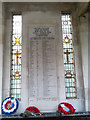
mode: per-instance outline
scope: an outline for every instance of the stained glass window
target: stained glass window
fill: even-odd
[[[14,97],[20,100],[21,96],[21,64],[22,50],[22,16],[20,15],[13,15],[13,24],[12,29],[13,27],[12,32],[12,43],[11,58],[11,88],[10,93],[11,97]]]
[[[74,54],[73,44],[72,35],[72,26],[71,15],[68,13],[63,13],[62,16],[62,29],[63,45],[63,51],[64,55],[63,53],[64,59],[64,65],[65,81],[66,97],[67,98],[76,98],[76,78],[75,69]]]

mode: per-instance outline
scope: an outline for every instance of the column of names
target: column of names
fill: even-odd
[[[30,70],[29,85],[30,88],[29,93],[30,93],[29,96],[31,98],[44,98],[53,97],[57,97],[57,84],[56,67],[56,45],[55,32],[55,28],[53,27],[48,27],[43,26],[39,27],[35,27],[31,28],[29,32],[30,32],[30,61],[29,72]]]

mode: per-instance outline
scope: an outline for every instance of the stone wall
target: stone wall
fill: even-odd
[[[2,39],[2,3],[0,1],[0,37],[1,35],[0,40],[0,72],[1,70],[0,75],[0,84],[1,82],[0,87],[0,103],[1,105],[2,99],[2,68],[3,67],[2,64],[3,66],[2,61],[3,56],[2,58],[3,54],[3,50]],[[1,110],[1,106],[0,105],[0,110]],[[1,114],[1,111],[0,112]]]
[[[90,4],[89,4],[88,17],[88,109],[90,112],[90,103],[89,105],[90,101],[90,82],[89,77],[90,79],[90,73],[89,75],[90,71],[90,51],[89,53],[90,49]]]
[[[85,99],[85,107],[86,111],[89,111],[88,104],[89,106],[88,102],[89,103],[88,99],[89,95],[89,91],[88,82],[89,81],[88,74],[88,54],[89,56],[88,51],[88,21],[89,23],[88,18],[88,3],[85,3],[81,2],[83,3],[78,3],[77,6],[77,13],[79,17],[78,23],[80,24],[78,25],[79,31],[79,35],[81,50],[82,64],[82,71],[83,75],[84,85]]]
[[[82,17],[80,17],[80,36],[81,46],[82,60],[82,65],[83,75],[84,83],[85,97],[85,101],[86,105],[85,103],[87,112],[88,110],[88,14],[86,14]]]
[[[3,74],[3,46],[4,32],[4,15],[5,15],[3,3],[1,1],[0,4],[0,113],[1,115],[1,110],[2,96],[2,88]]]

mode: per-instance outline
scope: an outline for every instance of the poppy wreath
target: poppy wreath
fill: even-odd
[[[69,114],[74,114],[75,112],[75,111],[74,107],[70,104],[66,102],[63,102],[58,105],[58,110],[60,113]],[[69,110],[67,111],[64,109],[63,108],[61,105],[63,104],[64,104],[64,106]]]
[[[38,108],[34,106],[31,106],[25,109],[27,110],[34,113],[38,113],[42,114]]]
[[[18,100],[16,98],[12,97],[8,97],[4,100],[3,101],[1,107],[2,113],[5,114],[9,115],[14,113],[14,111],[15,113],[18,107]]]

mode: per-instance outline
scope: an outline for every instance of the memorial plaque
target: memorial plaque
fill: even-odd
[[[30,52],[29,57],[30,55],[29,64],[29,75],[30,73],[29,82],[29,97],[30,99],[37,98],[42,98],[40,99],[48,98],[52,98],[57,97],[57,82],[56,65],[56,44],[57,40],[55,38],[55,28],[56,27],[47,25],[48,26],[31,26],[29,29],[29,36]]]

